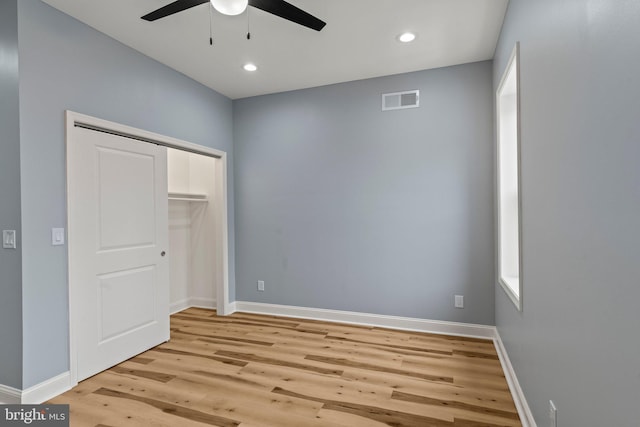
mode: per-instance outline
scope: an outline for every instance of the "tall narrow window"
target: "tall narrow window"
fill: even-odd
[[[520,311],[522,307],[521,247],[520,204],[520,123],[519,100],[519,44],[516,44],[499,86],[496,94],[498,177],[498,257],[499,281],[503,288]]]

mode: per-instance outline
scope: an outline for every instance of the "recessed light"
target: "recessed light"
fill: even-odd
[[[416,36],[414,33],[408,32],[406,32],[398,36],[398,40],[401,42],[406,43],[413,42],[411,41],[415,40]]]
[[[251,63],[248,63],[243,66],[243,69],[246,71],[252,72],[257,70],[257,66],[255,64]]]

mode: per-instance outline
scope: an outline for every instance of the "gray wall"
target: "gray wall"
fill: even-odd
[[[146,57],[37,0],[20,0],[19,5],[21,163],[23,249],[24,389],[68,370],[67,247],[52,247],[50,243],[50,227],[66,227],[64,113],[67,109],[220,149],[229,153],[229,219],[231,288],[233,288],[233,208],[232,103],[229,99]]]
[[[548,426],[548,400],[554,400],[558,408],[559,427],[605,426],[628,427],[637,426],[640,419],[640,355],[639,325],[640,277],[640,138],[640,2],[633,0],[614,1],[592,0],[559,1],[555,0],[511,0],[494,62],[494,83],[498,82],[515,42],[521,41],[523,249],[524,312],[518,313],[499,287],[496,291],[496,322],[538,425]]]
[[[20,164],[19,107],[18,46],[17,0],[1,0],[0,5],[0,229],[9,229],[18,231],[18,249],[0,249],[0,362],[0,384],[20,389],[22,385],[22,324],[21,273]]]
[[[493,254],[492,66],[490,61],[246,99],[234,101],[234,137],[236,161],[236,267],[238,300],[487,324],[494,323]],[[381,113],[381,93],[421,89],[421,108]],[[455,293],[465,294],[466,309],[453,309]],[[266,280],[266,292],[256,291],[256,280]]]

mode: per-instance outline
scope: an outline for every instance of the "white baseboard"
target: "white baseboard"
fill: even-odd
[[[21,394],[22,394],[21,390],[11,387],[0,384],[0,404],[21,404]]]
[[[232,302],[225,305],[225,311],[224,315],[230,315],[237,311],[238,311],[236,302]]]
[[[198,297],[191,297],[190,300],[191,306],[194,307],[212,309],[216,309],[216,299],[212,298]]]
[[[481,338],[493,340],[495,336],[495,327],[491,326],[462,323],[439,321],[383,315],[323,309],[249,302],[237,301],[231,304],[234,311],[290,317],[371,326],[403,330],[468,337]]]
[[[518,380],[514,369],[511,363],[506,349],[496,328],[495,334],[494,343],[510,390],[523,427],[537,427],[535,421]]]
[[[212,309],[216,309],[216,299],[212,298],[194,297],[190,297],[170,304],[170,313],[173,314],[184,310],[191,307],[206,308]]]
[[[178,312],[182,311],[191,306],[190,304],[190,300],[191,299],[187,298],[182,300],[170,303],[170,314],[174,314]]]
[[[0,385],[0,404],[40,404],[50,399],[71,389],[71,381],[70,372],[66,372],[24,390],[20,390],[2,385]]]
[[[70,372],[66,372],[22,391],[22,404],[39,404],[48,400],[71,389],[71,377]]]

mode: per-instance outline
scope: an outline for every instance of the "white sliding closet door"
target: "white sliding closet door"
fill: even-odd
[[[167,162],[165,147],[107,133],[75,127],[69,148],[69,194],[70,256],[74,304],[77,308],[76,319],[77,379],[82,380],[163,342],[169,340],[169,310],[168,237]]]

